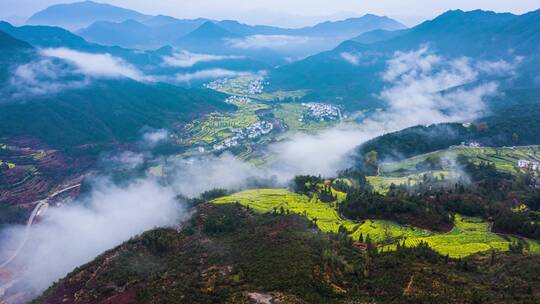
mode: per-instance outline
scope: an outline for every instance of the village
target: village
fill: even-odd
[[[306,107],[307,109],[306,113],[298,120],[301,121],[307,121],[311,120],[316,121],[330,121],[341,120],[342,118],[341,110],[336,106],[328,104],[320,103],[302,103],[302,106]]]
[[[249,98],[244,96],[238,96],[234,95],[225,99],[225,103],[236,105],[241,105],[246,104],[251,102],[253,101]]]
[[[260,77],[241,77],[239,78],[233,78],[235,79],[228,78],[220,79],[204,84],[203,83],[203,87],[209,89],[217,91],[224,92],[231,94],[236,94],[250,96],[261,94],[264,90],[265,86],[264,78]]]
[[[268,134],[272,131],[274,127],[271,122],[264,121],[260,121],[242,129],[233,129],[232,132],[235,133],[235,136],[225,139],[220,143],[213,146],[213,150],[220,150],[236,146],[238,146],[242,140],[249,139],[255,139]]]

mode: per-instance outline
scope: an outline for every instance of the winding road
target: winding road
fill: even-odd
[[[35,206],[26,224],[24,236],[19,245],[12,255],[4,262],[0,265],[0,269],[4,268],[8,265],[14,260],[15,260],[18,255],[24,247],[29,238],[30,234],[31,227],[37,217],[43,214],[47,210],[49,206],[48,201],[53,198],[67,191],[80,187],[81,184],[77,184],[62,189],[55,192],[48,196],[46,199],[34,202]]]

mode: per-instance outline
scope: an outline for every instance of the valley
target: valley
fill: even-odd
[[[240,19],[224,18],[218,9],[193,17],[188,3],[151,3],[153,15],[103,2],[50,3],[19,24],[0,20],[0,304],[213,303],[247,304],[368,303],[540,303],[540,52],[540,10],[504,6],[510,13],[493,12],[489,4],[471,3],[483,10],[464,11],[462,4],[448,3],[449,10],[408,26],[391,17],[362,13],[365,3],[357,3],[354,12],[318,18],[325,20],[291,27],[249,22],[247,17],[260,18],[261,13],[244,11],[224,0]],[[278,13],[266,7],[261,14],[280,22],[293,16],[299,23],[305,16]],[[329,11],[327,4],[313,2],[308,7]],[[271,6],[294,8],[280,0]],[[332,11],[344,5],[332,2]]]

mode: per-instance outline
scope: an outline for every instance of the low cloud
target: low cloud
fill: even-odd
[[[1,95],[6,98],[19,98],[55,94],[66,90],[82,88],[90,84],[93,78],[130,78],[137,81],[155,81],[154,77],[145,75],[135,67],[121,59],[108,54],[96,54],[81,52],[64,48],[58,48],[54,49],[44,49],[39,52],[39,57],[30,62],[16,66],[12,69],[10,77],[6,85],[4,85],[0,91]]]
[[[202,70],[190,73],[177,74],[175,78],[177,82],[190,82],[196,80],[214,79],[218,78],[235,77],[246,76],[253,75],[253,73],[244,71],[236,71],[225,69],[221,69],[210,69]]]
[[[242,59],[246,57],[242,56],[223,56],[219,55],[203,54],[191,53],[187,51],[180,51],[176,52],[170,56],[165,56],[162,58],[165,65],[175,67],[185,68],[192,67],[198,63],[207,62]]]
[[[351,64],[356,66],[359,65],[360,61],[360,55],[355,54],[348,52],[342,52],[340,55],[342,59]]]
[[[183,159],[170,158],[167,162],[165,168],[170,179],[169,181],[176,192],[188,197],[196,197],[203,192],[207,190],[216,188],[235,189],[241,189],[246,183],[248,179],[267,176],[267,173],[253,166],[238,159],[230,154],[226,153],[217,157],[211,156]]]
[[[93,77],[118,78],[130,78],[139,81],[147,81],[151,80],[135,67],[122,59],[107,53],[100,53],[100,54],[81,52],[65,48],[56,48],[54,49],[44,49],[40,51],[43,56],[61,59],[75,66],[78,72],[85,75]]]
[[[167,130],[163,129],[158,129],[160,130],[149,131],[144,133],[142,137],[142,142],[145,147],[153,148],[157,145],[166,141],[169,139],[169,133]]]
[[[9,80],[7,85],[2,88],[1,95],[7,98],[21,98],[29,96],[34,96],[54,94],[64,90],[80,88],[85,86],[90,82],[84,77],[74,75],[73,69],[69,66],[48,58],[44,58],[15,67]]]
[[[415,51],[406,53],[398,52],[387,62],[387,69],[380,75],[387,85],[378,97],[387,104],[385,110],[376,113],[367,118],[359,125],[342,126],[315,134],[298,134],[287,141],[275,144],[269,148],[271,153],[276,155],[273,168],[282,174],[291,176],[295,173],[333,175],[338,170],[351,167],[352,161],[348,156],[355,147],[375,137],[417,125],[427,125],[436,123],[470,121],[480,117],[488,111],[485,100],[497,94],[497,83],[493,81],[482,82],[482,75],[489,76],[504,70],[508,74],[513,74],[513,69],[503,63],[497,63],[490,69],[479,67],[466,58],[450,59],[441,57],[431,51],[426,46]]]
[[[517,67],[524,59],[521,57],[517,57],[511,62],[503,60],[493,61],[492,62],[488,61],[481,61],[476,64],[477,69],[485,73],[492,75],[499,76],[514,75]]]
[[[129,186],[121,187],[112,184],[105,180],[97,181],[90,196],[70,203],[60,208],[49,208],[44,217],[30,229],[30,236],[24,249],[10,267],[18,268],[17,283],[13,288],[20,288],[28,293],[38,294],[78,266],[90,261],[106,250],[118,245],[132,237],[155,227],[175,226],[187,215],[181,204],[175,199],[175,194],[171,188],[163,186],[150,179],[133,181]],[[14,227],[4,231],[1,238],[2,244],[0,256],[7,257],[10,253],[10,248],[14,248],[25,236],[25,227]]]
[[[137,153],[130,151],[125,151],[121,153],[113,155],[106,156],[104,162],[112,162],[112,166],[110,163],[106,165],[114,167],[118,167],[131,170],[139,167],[143,165],[145,161],[145,155],[141,153]]]
[[[304,45],[310,42],[313,38],[302,36],[278,35],[253,35],[238,39],[229,39],[228,41],[230,46],[235,48],[244,49],[261,49],[265,48],[274,49],[287,49],[296,47]]]

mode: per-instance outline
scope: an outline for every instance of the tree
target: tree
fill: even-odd
[[[371,152],[366,153],[365,157],[365,161],[366,167],[370,172],[374,174],[378,172],[378,152],[374,150],[369,151]]]

